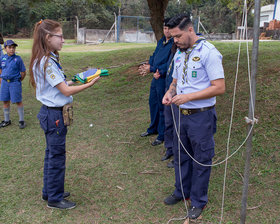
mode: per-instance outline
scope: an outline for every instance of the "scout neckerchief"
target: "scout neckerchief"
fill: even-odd
[[[65,79],[67,78],[62,69],[61,65],[59,64],[57,55],[55,55],[52,51],[50,57],[52,59],[58,67],[59,69],[63,74]]]
[[[185,52],[185,56],[184,65],[182,77],[182,84],[185,85],[183,84],[187,83],[186,76],[187,78],[187,64],[189,57],[189,56],[195,47],[203,40],[205,40],[205,38],[201,37],[199,37],[199,38],[190,49],[189,47]]]

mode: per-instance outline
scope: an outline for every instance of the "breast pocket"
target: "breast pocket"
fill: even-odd
[[[188,68],[188,75],[189,79],[195,81],[195,80],[199,80],[203,75],[205,71],[204,70],[203,66],[201,62],[193,62],[193,61],[189,63]]]

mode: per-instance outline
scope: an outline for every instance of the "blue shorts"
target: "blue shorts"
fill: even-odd
[[[22,102],[22,84],[20,80],[15,81],[11,82],[7,82],[6,80],[2,79],[0,93],[0,101],[10,101],[13,103],[17,103]]]

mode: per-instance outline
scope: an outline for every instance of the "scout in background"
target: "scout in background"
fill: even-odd
[[[10,115],[10,101],[17,104],[18,108],[19,120],[19,128],[21,129],[25,128],[26,125],[24,121],[24,109],[22,101],[22,81],[25,77],[26,73],[26,69],[22,60],[21,57],[15,54],[16,47],[19,46],[12,40],[8,40],[4,44],[4,49],[8,53],[1,57],[0,72],[0,81],[1,85],[0,96],[0,101],[3,101],[4,119],[0,124],[0,128],[5,127],[11,124]]]
[[[0,60],[1,58],[4,54],[3,55],[2,44],[4,44],[4,42],[2,34],[0,32]]]
[[[153,73],[153,77],[150,88],[149,102],[150,116],[150,124],[147,130],[139,135],[142,137],[146,137],[154,134],[158,134],[157,138],[152,142],[152,146],[156,146],[162,144],[164,141],[165,124],[164,119],[164,106],[162,103],[162,99],[165,93],[165,81],[166,75],[168,68],[168,60],[171,53],[171,48],[173,44],[173,39],[169,33],[169,29],[166,25],[170,18],[164,19],[163,30],[164,36],[158,41],[157,46],[152,56],[150,56],[149,63],[141,65],[138,72],[144,76],[148,73]]]
[[[34,38],[31,58],[29,70],[30,72],[30,83],[36,90],[36,99],[41,102],[42,106],[37,116],[40,122],[41,127],[45,133],[46,143],[44,166],[44,171],[42,197],[43,200],[47,201],[47,207],[51,208],[66,209],[70,209],[75,207],[76,203],[64,199],[71,194],[64,191],[65,167],[66,155],[65,146],[67,130],[67,125],[71,124],[71,104],[73,100],[72,95],[92,86],[100,77],[95,78],[89,82],[78,86],[70,86],[74,83],[71,81],[67,81],[60,64],[58,51],[62,49],[64,41],[61,25],[55,21],[46,19],[36,23],[34,31]]]

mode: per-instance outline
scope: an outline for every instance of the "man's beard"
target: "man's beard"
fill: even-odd
[[[180,48],[178,49],[182,52],[186,52],[188,48]]]

